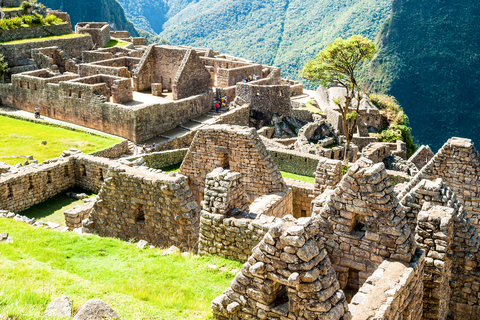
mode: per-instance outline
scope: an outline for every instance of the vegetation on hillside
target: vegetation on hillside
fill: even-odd
[[[35,13],[31,15],[16,16],[11,18],[5,18],[0,20],[0,30],[8,30],[29,27],[37,26],[42,25],[56,25],[64,23],[61,19],[52,14],[48,15],[44,18],[38,13]]]
[[[299,79],[298,70],[330,42],[339,37],[346,38],[354,34],[360,34],[372,40],[376,37],[381,25],[391,10],[391,0],[351,0],[344,2],[336,0],[253,0],[249,1],[237,0],[167,0],[163,1],[145,0],[119,0],[129,18],[145,30],[158,33],[175,45],[188,45],[202,47],[210,47],[216,50],[252,60],[259,63],[280,66],[283,74],[293,79]]]
[[[394,0],[391,16],[385,21],[377,40],[380,51],[371,64],[367,64],[363,74],[364,86],[372,91],[386,93],[395,96],[409,116],[414,135],[422,144],[428,144],[435,151],[452,136],[471,138],[480,144],[480,96],[477,92],[480,85],[480,54],[478,48],[480,41],[480,34],[478,26],[478,18],[480,14],[480,2],[456,0],[447,1],[435,0]]]
[[[350,144],[356,129],[357,120],[360,102],[363,98],[356,79],[356,72],[363,62],[371,60],[377,51],[375,43],[359,35],[354,35],[347,39],[338,38],[321,51],[315,59],[308,61],[301,73],[302,76],[326,87],[337,85],[345,88],[345,97],[336,99],[333,101],[339,108],[342,118],[343,132],[346,139],[346,151],[344,154],[344,161],[348,161],[348,155],[350,148]],[[354,104],[354,100],[356,100],[356,106],[355,110],[351,110]]]
[[[417,150],[417,146],[414,142],[411,134],[411,130],[408,117],[400,106],[397,100],[393,96],[375,93],[368,95],[371,101],[380,111],[383,116],[388,120],[389,127],[377,134],[371,134],[377,137],[382,142],[389,142],[393,143],[397,140],[401,140],[405,142],[407,147],[407,159]]]
[[[116,0],[101,0],[79,1],[55,0],[41,0],[44,5],[50,8],[67,12],[70,16],[73,27],[79,22],[108,22],[113,30],[126,30],[133,36],[139,36],[134,26],[126,17],[122,7]]]
[[[9,63],[5,61],[5,56],[1,54],[0,55],[0,79],[3,79],[3,75],[9,71],[8,64]]]
[[[88,299],[97,298],[103,300],[115,310],[121,319],[206,319],[211,313],[211,301],[229,287],[229,283],[234,277],[233,269],[239,270],[242,263],[215,257],[184,256],[177,254],[162,257],[163,249],[137,249],[134,244],[110,238],[103,238],[91,235],[81,236],[71,232],[61,232],[37,228],[21,222],[0,218],[0,231],[9,233],[14,242],[0,245],[0,318],[30,320],[51,319],[44,314],[47,305],[55,298],[66,295],[72,299],[75,313]],[[208,265],[217,265],[216,269],[211,269]],[[217,269],[224,265],[224,272]]]
[[[57,157],[65,150],[72,148],[78,149],[86,153],[90,153],[104,149],[113,145],[121,141],[121,139],[107,136],[101,136],[89,134],[84,132],[74,131],[42,124],[32,123],[32,122],[0,116],[0,161],[14,165],[25,160],[19,157],[22,155],[31,155],[40,162],[49,159]],[[47,141],[46,145],[42,144],[41,141]]]

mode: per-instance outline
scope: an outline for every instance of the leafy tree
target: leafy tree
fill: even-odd
[[[354,35],[347,39],[338,38],[317,54],[316,58],[306,63],[301,73],[304,78],[311,80],[315,83],[319,83],[326,87],[337,85],[346,88],[346,94],[343,100],[339,98],[334,101],[340,109],[342,117],[343,130],[346,138],[346,149],[344,161],[348,161],[348,153],[350,148],[350,144],[355,130],[360,103],[363,97],[358,85],[356,78],[356,72],[363,62],[372,59],[377,50],[374,42],[359,35]],[[354,100],[357,100],[356,109],[353,105]]]
[[[8,63],[4,61],[5,57],[4,56],[0,54],[0,80],[2,80],[5,73],[9,71],[8,64]]]

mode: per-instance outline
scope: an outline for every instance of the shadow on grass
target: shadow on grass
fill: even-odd
[[[178,163],[178,164],[171,165],[166,167],[161,168],[162,171],[167,172],[178,172],[182,163]]]
[[[74,199],[66,196],[66,192],[85,193],[90,197],[95,195],[94,193],[78,188],[72,188],[64,192],[57,195],[43,202],[33,206],[19,214],[39,220],[55,222],[61,225],[65,225],[64,212],[65,211],[70,209],[77,205],[81,205],[85,203],[81,200]]]

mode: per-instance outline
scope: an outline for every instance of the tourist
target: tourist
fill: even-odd
[[[157,143],[153,142],[152,147],[152,151],[155,152],[156,150],[156,144]]]
[[[143,146],[143,153],[146,154],[147,152],[147,146],[145,143]]]
[[[228,107],[228,97],[226,96],[224,96],[224,99],[223,97],[226,107]]]
[[[220,105],[221,104],[217,101],[215,105],[215,109],[216,113],[219,113]]]
[[[253,76],[253,80],[256,81],[258,80],[258,77],[255,73]]]
[[[40,111],[39,107],[36,107],[35,110],[35,118],[39,119],[40,117]]]

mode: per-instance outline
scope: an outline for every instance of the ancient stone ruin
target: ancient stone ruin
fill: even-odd
[[[145,39],[132,37],[125,31],[112,31],[107,23],[85,22],[75,26],[75,38],[1,44],[0,49],[10,67],[4,83],[0,83],[0,98],[3,105],[29,112],[39,107],[42,115],[126,138],[117,145],[89,156],[73,149],[40,164],[26,161],[16,166],[0,164],[0,216],[34,224],[34,220],[16,214],[76,186],[98,194],[84,204],[64,212],[67,227],[78,232],[138,241],[160,247],[174,246],[203,255],[215,255],[244,262],[243,267],[227,289],[212,302],[212,312],[216,319],[327,319],[332,320],[395,319],[477,319],[480,312],[479,218],[480,210],[480,156],[469,139],[452,138],[435,154],[425,145],[408,159],[405,142],[382,143],[368,135],[385,126],[380,112],[366,98],[360,101],[360,114],[347,166],[341,164],[345,154],[344,138],[335,98],[343,96],[340,88],[319,88],[316,93],[304,90],[302,84],[282,78],[280,69],[206,49],[147,44]],[[68,13],[49,10],[66,23],[49,28],[53,34],[72,34]],[[43,30],[6,31],[2,36],[18,39],[31,38]],[[312,177],[312,183],[282,177],[281,171]],[[124,47],[104,47],[112,38],[129,43]],[[214,101],[226,97],[229,104],[214,112]],[[165,168],[182,163],[178,173],[164,172]],[[310,101],[317,112],[305,106]],[[2,239],[12,241],[11,236],[3,234]]]

